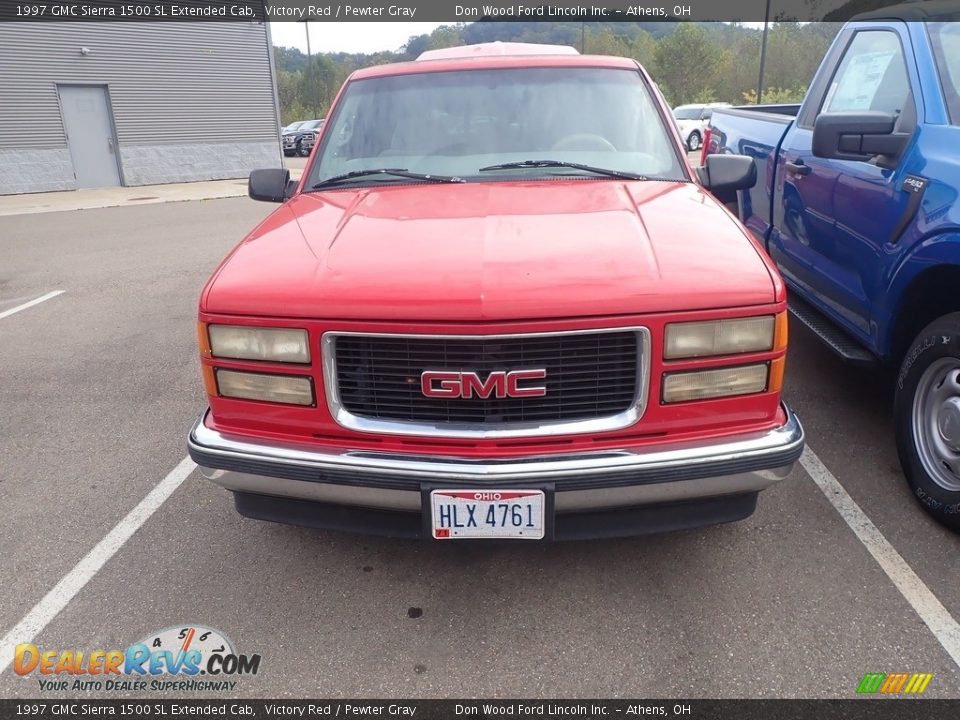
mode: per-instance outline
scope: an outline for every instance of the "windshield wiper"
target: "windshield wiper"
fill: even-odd
[[[646,176],[628,172],[565,161],[545,159],[541,160],[530,160],[492,165],[480,168],[480,172],[499,170],[534,168],[569,168],[611,177],[635,180],[648,180]]]
[[[333,186],[357,178],[381,174],[434,183],[461,183],[466,182],[461,177],[416,173],[403,168],[378,168],[372,169],[357,170],[330,177],[311,186],[312,190]]]

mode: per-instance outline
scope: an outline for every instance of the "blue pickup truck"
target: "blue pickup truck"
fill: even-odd
[[[894,369],[896,443],[903,470],[916,498],[933,517],[953,530],[960,530],[960,203],[960,13],[942,2],[907,4],[861,15],[842,28],[825,57],[801,105],[718,108],[713,113],[707,152],[746,155],[754,158],[758,180],[752,189],[740,191],[735,206],[747,228],[762,242],[788,282],[792,313],[849,362],[887,365]]]

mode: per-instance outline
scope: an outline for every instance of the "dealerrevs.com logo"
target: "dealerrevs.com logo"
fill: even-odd
[[[42,649],[30,642],[16,645],[13,670],[20,676],[38,675],[40,691],[233,691],[238,684],[237,677],[258,674],[261,658],[259,654],[237,654],[232,643],[222,632],[200,625],[186,625],[171,627],[150,635],[122,650]]]

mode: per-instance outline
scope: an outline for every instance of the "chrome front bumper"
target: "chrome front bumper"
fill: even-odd
[[[422,484],[477,488],[521,488],[526,485],[551,486],[555,491],[555,510],[558,514],[672,503],[733,495],[754,494],[787,477],[803,449],[804,433],[798,418],[784,405],[787,421],[774,430],[706,443],[673,444],[667,449],[644,451],[630,449],[503,460],[485,460],[329,449],[249,440],[215,431],[205,425],[206,412],[195,423],[188,437],[189,453],[206,478],[236,493],[261,495],[339,505],[413,512],[421,511]]]

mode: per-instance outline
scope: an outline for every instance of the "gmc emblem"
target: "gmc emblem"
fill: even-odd
[[[494,396],[499,399],[509,398],[540,397],[546,395],[546,387],[542,385],[530,385],[520,386],[520,381],[544,380],[546,376],[546,369],[531,369],[529,370],[503,371],[492,371],[485,380],[481,380],[478,374],[473,372],[425,371],[421,374],[421,388],[423,396],[435,398],[460,398],[469,399],[475,396],[484,399]]]

